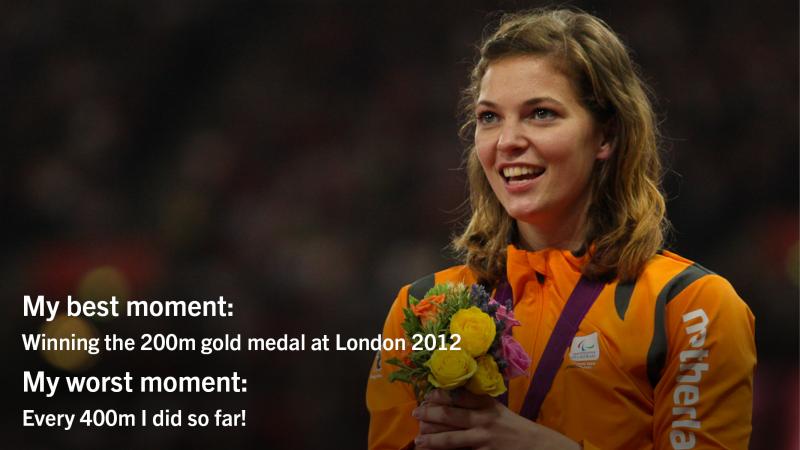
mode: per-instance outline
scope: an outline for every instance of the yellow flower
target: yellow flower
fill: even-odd
[[[477,359],[477,369],[474,375],[466,385],[466,389],[473,393],[478,395],[487,394],[493,397],[499,396],[507,390],[502,376],[500,373],[496,362],[491,355],[485,355]]]
[[[477,363],[468,353],[462,350],[452,350],[440,349],[434,351],[431,357],[425,364],[431,371],[428,377],[429,382],[435,387],[445,389],[453,389],[463,385],[471,378],[477,369]]]
[[[474,306],[467,309],[460,310],[452,316],[449,330],[451,334],[458,334],[461,338],[460,347],[468,352],[471,356],[476,357],[485,353],[491,345],[495,337],[496,331],[496,327],[493,319],[477,307]]]

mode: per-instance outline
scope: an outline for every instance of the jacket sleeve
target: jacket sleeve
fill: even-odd
[[[751,430],[753,377],[756,361],[756,352],[754,338],[754,316],[748,307],[724,278],[710,274],[693,282],[666,304],[664,322],[667,340],[667,352],[661,377],[655,389],[654,439],[655,449],[747,449]]]
[[[368,448],[372,450],[396,450],[408,447],[418,433],[418,421],[411,416],[412,411],[416,406],[416,400],[410,385],[400,382],[389,383],[389,375],[396,367],[386,363],[388,359],[395,357],[401,359],[410,352],[406,351],[378,352],[373,363],[367,384],[366,402],[370,415],[370,421],[368,439]],[[406,306],[409,286],[405,286],[399,293],[390,310],[383,329],[382,338],[404,338],[402,323],[404,319],[403,310]]]

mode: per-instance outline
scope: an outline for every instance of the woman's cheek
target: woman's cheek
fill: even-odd
[[[476,143],[476,148],[477,156],[484,170],[488,172],[494,165],[494,156],[492,150],[488,147],[477,142]]]

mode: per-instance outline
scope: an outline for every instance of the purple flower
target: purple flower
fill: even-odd
[[[503,358],[506,362],[505,374],[508,379],[526,374],[531,364],[531,359],[519,343],[509,334],[502,335],[502,350]]]
[[[493,299],[489,303],[490,306],[496,306],[495,318],[500,321],[503,325],[503,334],[510,334],[512,327],[520,325],[520,322],[514,318],[513,311],[508,309]]]
[[[488,306],[490,297],[482,285],[478,284],[473,284],[471,288],[471,296],[475,305],[479,307],[483,312],[488,312]]]

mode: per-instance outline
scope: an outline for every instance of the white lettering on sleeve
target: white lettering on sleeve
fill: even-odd
[[[690,429],[699,430],[703,424],[697,418],[697,409],[688,405],[696,405],[700,400],[699,384],[705,371],[709,371],[709,364],[696,361],[703,361],[708,357],[709,350],[702,348],[705,343],[709,321],[708,317],[703,309],[696,309],[683,315],[682,320],[684,324],[692,322],[685,327],[685,331],[689,338],[689,344],[691,348],[680,352],[680,363],[679,372],[676,378],[677,385],[673,393],[673,401],[675,406],[672,408],[673,420],[670,433],[670,443],[674,449],[693,449],[696,444],[695,434]],[[690,359],[695,361],[687,364]]]
[[[687,434],[682,432],[678,430],[672,430],[670,433],[670,440],[671,444],[674,449],[689,449],[694,448],[695,444],[695,438],[694,433],[690,432]]]

